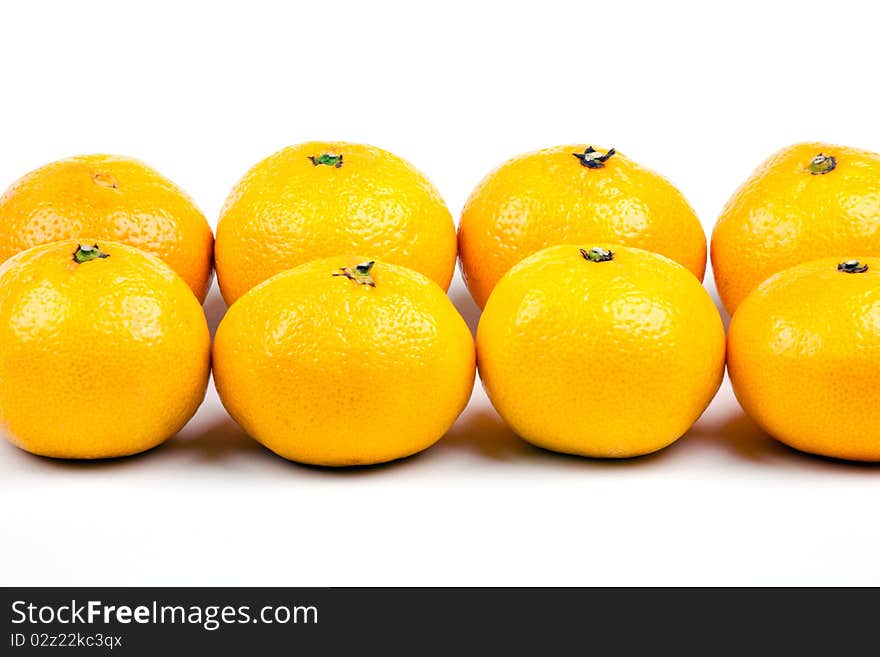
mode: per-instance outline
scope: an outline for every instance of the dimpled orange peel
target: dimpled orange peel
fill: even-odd
[[[16,445],[34,454],[61,458],[90,459],[131,455],[154,447],[177,433],[196,411],[204,397],[210,369],[210,338],[203,310],[185,282],[158,258],[131,246],[107,241],[65,240],[31,248],[10,258],[0,268],[0,432]]]
[[[825,257],[782,270],[764,281],[741,302],[731,321],[729,333],[728,368],[734,391],[745,412],[772,436],[794,448],[819,455],[861,461],[880,461],[880,257],[869,256]]]
[[[432,183],[410,163],[391,153],[372,146],[342,142],[310,142],[283,149],[255,165],[234,188],[222,209],[217,229],[216,260],[218,278],[224,298],[231,304],[248,290],[274,274],[315,259],[353,252],[416,269],[447,290],[454,270],[457,249],[454,223],[445,203]]]
[[[97,154],[73,157],[53,162],[30,172],[10,186],[0,198],[0,262],[34,245],[81,237],[121,242],[140,248],[159,257],[185,280],[200,302],[204,300],[212,277],[213,235],[205,217],[186,193],[169,180],[140,161],[122,156]]]
[[[477,304],[483,308],[493,287],[507,270],[531,253],[555,244],[586,242],[614,242],[658,252],[680,263],[702,281],[706,260],[706,239],[698,218],[682,194],[662,176],[638,164],[614,149],[600,149],[579,144],[553,147],[513,158],[486,176],[471,194],[463,210],[459,227],[459,248],[463,275]]]
[[[720,316],[707,292],[689,270],[659,254],[620,245],[589,243],[585,246],[563,245],[551,246],[527,257],[504,275],[490,296],[480,320],[477,335],[477,349],[480,377],[496,410],[518,435],[535,445],[556,451],[593,457],[631,457],[650,453],[665,447],[683,435],[701,415],[717,391],[724,371],[725,339]]]
[[[769,276],[788,267],[815,259],[816,254],[843,255],[850,253],[880,256],[880,154],[864,150],[824,143],[813,142],[796,144],[780,150],[760,165],[727,202],[713,231],[711,249],[713,268],[717,289],[726,308],[732,315],[748,293]]]
[[[475,372],[474,344],[469,329],[441,288],[427,277],[405,267],[361,257],[335,257],[309,262],[274,276],[249,291],[231,306],[217,330],[213,351],[215,384],[225,407],[248,434],[284,458],[308,464],[330,466],[367,465],[405,457],[429,447],[447,432],[470,398]]]

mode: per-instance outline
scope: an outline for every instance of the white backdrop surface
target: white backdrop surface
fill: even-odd
[[[708,233],[729,193],[771,152],[794,141],[821,140],[879,150],[876,11],[869,3],[504,2],[364,3],[328,3],[16,3],[0,9],[5,36],[0,41],[0,187],[51,159],[88,152],[123,153],[144,159],[190,192],[213,223],[228,190],[252,163],[286,145],[316,138],[373,142],[408,158],[435,180],[456,218],[471,189],[490,168],[523,151],[571,141],[614,147],[669,177],[693,203]],[[425,454],[376,468],[333,471],[286,463],[246,437],[227,416],[212,389],[193,421],[168,444],[136,458],[94,463],[58,462],[35,457],[0,443],[0,585],[309,585],[880,584],[880,468],[808,457],[775,443],[742,414],[726,382],[710,408],[685,438],[657,455],[619,462],[587,460],[540,451],[515,438],[493,411],[478,383],[467,411],[443,440]],[[457,276],[449,294],[472,327],[479,314]],[[205,306],[213,326],[225,310],[215,288]]]

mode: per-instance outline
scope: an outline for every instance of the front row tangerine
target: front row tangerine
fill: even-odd
[[[523,259],[503,276],[489,297],[477,331],[477,354],[480,375],[489,397],[498,412],[517,434],[535,445],[555,451],[593,457],[633,457],[657,451],[681,437],[702,414],[719,388],[725,364],[725,339],[722,321],[709,295],[692,272],[660,254],[618,245],[552,246]]]
[[[469,400],[475,375],[474,343],[469,329],[441,287],[422,274],[399,265],[344,256],[316,260],[275,275],[244,294],[229,309],[218,328],[213,349],[214,380],[224,407],[248,434],[284,458],[307,464],[329,466],[368,465],[402,458],[430,447],[448,431]]]
[[[148,450],[176,434],[194,414],[204,398],[210,370],[210,335],[200,303],[184,280],[158,258],[142,250],[119,243],[81,239],[61,241],[34,247],[10,258],[0,268],[0,426],[9,440],[26,451],[49,457],[85,459],[125,456]]]
[[[880,287],[880,257],[824,258],[788,268],[768,278],[747,296],[734,313],[729,330],[729,375],[737,398],[745,411],[769,434],[795,449],[828,457],[862,461],[880,461]]]

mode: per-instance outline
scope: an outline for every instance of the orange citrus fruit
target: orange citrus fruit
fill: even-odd
[[[203,302],[211,280],[213,235],[205,217],[186,193],[169,180],[140,161],[127,157],[108,155],[86,155],[56,161],[30,172],[11,185],[0,198],[0,262],[32,246],[66,239],[79,238],[97,241],[117,241],[138,247],[159,257],[185,280],[194,294]]]
[[[625,246],[589,243],[587,249],[565,244],[549,247],[524,259],[504,275],[491,294],[478,324],[477,353],[480,376],[494,407],[515,432],[530,443],[555,451],[594,457],[630,457],[657,451],[681,437],[701,415],[719,388],[724,369],[725,339],[720,316],[707,292],[688,270],[660,254]]]
[[[311,142],[285,148],[255,165],[234,188],[222,210],[217,228],[216,261],[219,282],[224,299],[230,304],[260,282],[277,273],[315,259],[353,252],[416,269],[447,290],[454,270],[457,247],[453,220],[442,198],[431,182],[408,162],[384,150],[370,146],[341,142]]]
[[[478,305],[484,306],[492,289],[505,272],[525,257],[545,247],[557,244],[585,242],[614,242],[658,252],[680,263],[702,281],[706,259],[706,239],[698,218],[681,193],[663,177],[611,149],[606,151],[580,145],[565,145],[522,155],[507,162],[486,176],[472,193],[462,213],[459,229],[459,248],[463,274],[469,289]]]
[[[475,373],[474,346],[470,331],[442,289],[427,277],[405,267],[350,256],[316,260],[276,275],[252,289],[231,306],[219,326],[213,348],[215,385],[228,412],[251,436],[284,458],[310,464],[333,466],[374,464],[407,456],[429,447],[446,433],[469,400]]]
[[[203,310],[184,281],[159,259],[129,245],[105,241],[98,243],[66,240],[30,248],[0,265],[0,427],[11,442],[34,454],[65,458],[102,458],[128,455],[150,449],[177,433],[196,411],[205,394],[210,365],[210,338]]]
[[[728,368],[735,395],[745,411],[769,434],[798,450],[837,458],[880,462],[880,257],[862,256],[855,258],[826,257],[780,271],[760,284],[738,307],[729,326]]]
[[[780,150],[763,163],[733,195],[724,208],[713,231],[711,252],[716,285],[724,305],[731,314],[756,286],[771,275],[788,267],[815,259],[816,254],[843,255],[850,253],[880,256],[880,154],[858,149],[822,143],[801,143]]]

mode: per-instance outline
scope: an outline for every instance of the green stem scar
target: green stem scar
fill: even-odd
[[[102,252],[97,244],[91,246],[85,245],[79,245],[75,252],[73,254],[73,259],[76,263],[81,264],[92,260],[106,258],[110,255]]]
[[[617,151],[613,148],[609,149],[604,155],[591,146],[587,146],[583,153],[572,153],[573,156],[579,160],[582,166],[592,169],[596,169],[603,168],[606,160],[613,156]]]
[[[343,156],[330,154],[325,153],[319,156],[307,156],[314,166],[324,165],[336,168],[341,168],[343,164]]]
[[[827,156],[819,152],[810,162],[807,168],[812,175],[820,175],[828,173],[832,171],[836,168],[836,158],[833,156]]]
[[[589,250],[581,248],[580,252],[583,258],[591,262],[604,262],[613,260],[614,255],[612,251],[599,247],[594,247]]]
[[[837,270],[844,273],[865,273],[868,269],[868,265],[860,263],[858,260],[847,260],[849,261],[842,262],[837,265]]]
[[[370,273],[376,261],[368,261],[356,265],[353,267],[342,267],[339,272],[331,274],[334,276],[343,276],[361,285],[367,285],[371,287],[376,287],[375,283]]]

